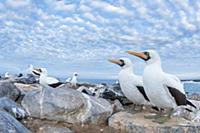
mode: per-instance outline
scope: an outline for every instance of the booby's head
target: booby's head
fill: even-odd
[[[148,64],[154,63],[155,62],[160,61],[160,57],[157,51],[153,50],[146,50],[142,52],[137,52],[130,50],[129,50],[126,52],[132,55],[136,56],[142,59]]]
[[[75,73],[74,71],[73,76],[78,77],[78,73],[76,71]]]
[[[48,72],[46,68],[42,68],[40,69],[41,71],[41,75],[46,75],[44,76],[48,75]]]
[[[121,58],[119,59],[109,59],[108,61],[115,64],[119,65],[121,68],[125,68],[132,67],[132,63],[130,59],[128,58]]]
[[[46,75],[44,76],[48,75],[47,69],[45,68],[36,68],[34,67],[32,71],[35,75],[41,76],[42,75]]]

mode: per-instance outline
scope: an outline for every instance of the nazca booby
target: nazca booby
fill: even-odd
[[[77,85],[78,80],[77,82],[78,74],[77,72],[74,72],[72,77],[68,78],[66,81],[68,84],[69,82],[71,87],[76,87]]]
[[[118,59],[109,59],[110,62],[118,65],[122,68],[121,69],[118,75],[118,78],[120,86],[122,90],[122,91],[127,98],[135,104],[140,105],[153,105],[150,102],[149,98],[147,96],[145,91],[143,87],[142,77],[134,74],[133,69],[132,63],[130,59],[126,58],[122,58]],[[158,110],[158,108],[156,107],[151,107],[154,109]]]
[[[159,54],[154,50],[149,50],[142,52],[136,52],[129,50],[128,53],[141,58],[142,59],[146,62],[146,65],[143,74],[143,83],[145,91],[151,102],[158,107],[163,108],[168,108],[175,109],[179,106],[184,106],[184,108],[191,111],[191,110],[186,108],[186,104],[194,108],[196,108],[196,106],[187,99],[183,86],[180,81],[176,76],[163,72],[161,65],[161,60]],[[172,112],[169,112],[168,117],[169,118],[171,113]]]
[[[39,76],[39,82],[41,85],[48,86],[55,88],[63,84],[64,83],[62,83],[57,79],[53,77],[48,76],[48,72],[46,68],[33,68],[35,73],[37,73]]]

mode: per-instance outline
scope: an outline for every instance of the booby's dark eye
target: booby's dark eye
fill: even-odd
[[[122,68],[125,64],[124,60],[120,59],[119,62],[120,60],[121,64],[119,64]]]
[[[143,59],[146,61],[148,61],[150,58],[151,60],[150,53],[145,51],[146,52],[142,52],[148,57]]]
[[[147,56],[149,56],[149,52],[145,52],[143,53]]]

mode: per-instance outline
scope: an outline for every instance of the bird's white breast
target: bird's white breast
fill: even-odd
[[[145,104],[147,103],[143,96],[139,91],[136,86],[143,86],[142,83],[141,79],[140,77],[135,75],[131,72],[125,70],[121,70],[118,76],[119,81],[121,89],[122,89],[122,91],[127,98],[131,101],[136,104]]]
[[[146,67],[143,74],[143,83],[145,87],[145,92],[146,90],[147,95],[152,103],[157,106],[160,107],[164,107],[173,108],[177,105],[176,104],[173,98],[170,94],[168,90],[164,85],[165,81],[164,81],[165,79],[164,74],[158,66],[150,65],[148,66],[146,66]]]

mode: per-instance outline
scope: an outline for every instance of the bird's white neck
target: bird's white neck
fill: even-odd
[[[133,73],[133,68],[131,67],[124,67],[126,68],[122,68],[120,71],[120,73]]]
[[[152,73],[159,72],[163,72],[161,65],[161,61],[159,60],[155,60],[151,62],[147,62],[145,69],[146,70],[150,72],[154,72]]]

